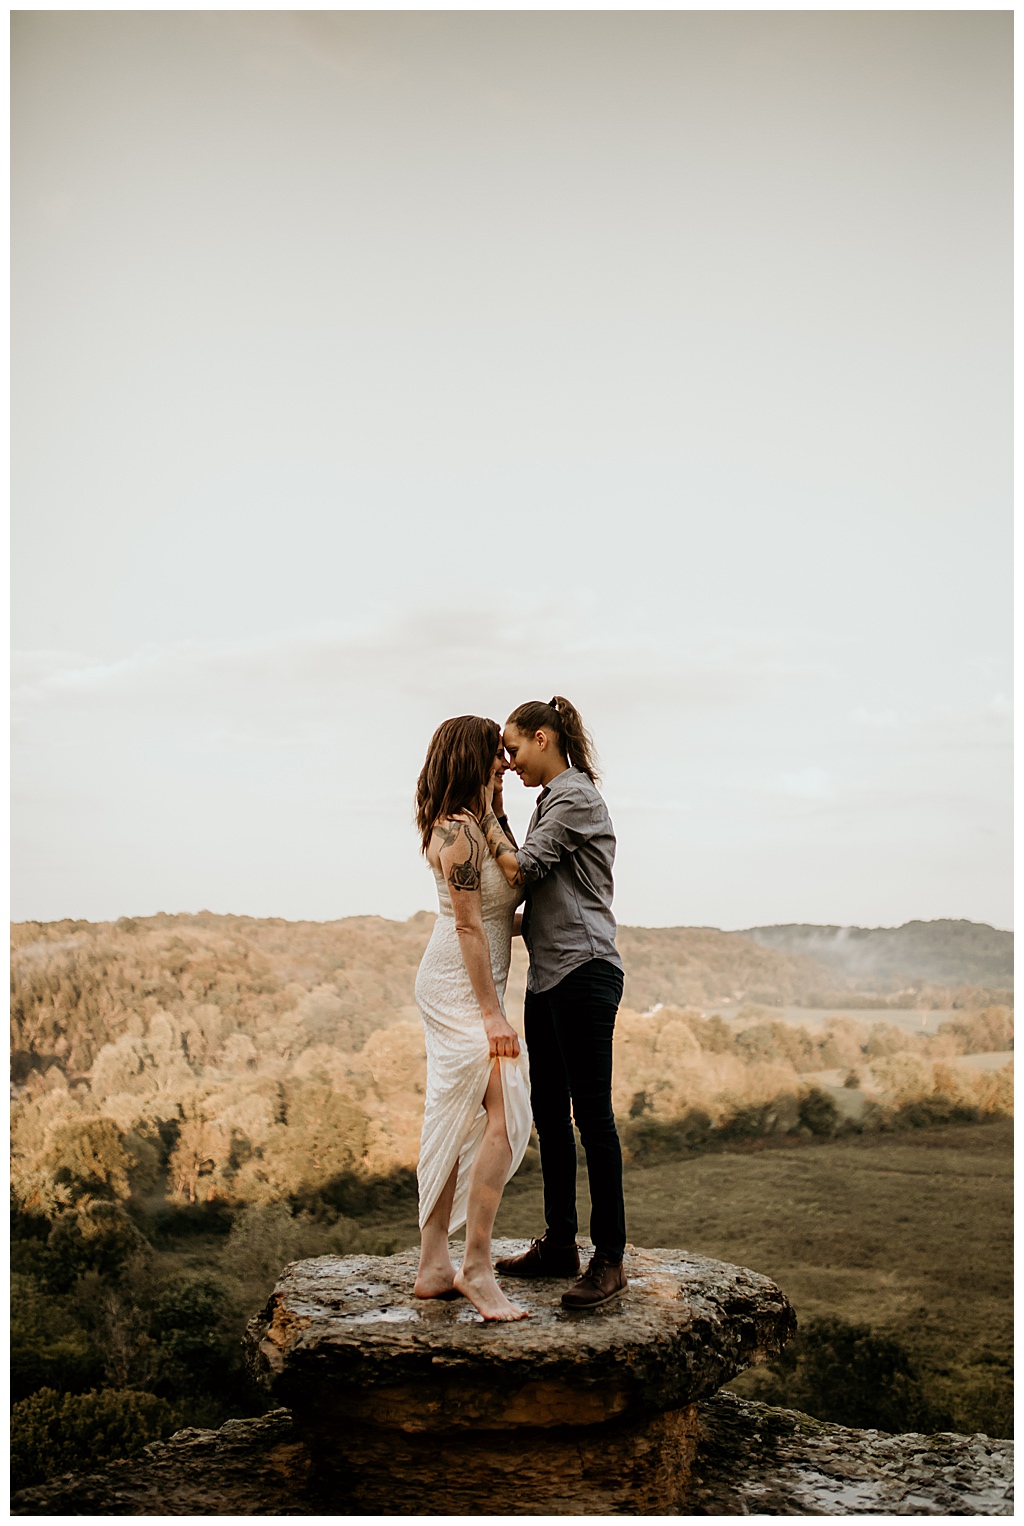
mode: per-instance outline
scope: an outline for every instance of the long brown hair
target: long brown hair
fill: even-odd
[[[426,853],[434,825],[439,819],[466,810],[478,814],[483,802],[483,793],[501,743],[501,729],[495,720],[467,714],[444,721],[436,730],[430,742],[416,788],[416,822],[421,834],[421,850]]]
[[[533,701],[519,705],[509,717],[507,724],[514,726],[524,734],[531,735],[543,727],[553,732],[560,751],[570,765],[586,775],[594,784],[598,783],[597,761],[593,740],[575,707],[562,696],[554,696],[549,703]]]

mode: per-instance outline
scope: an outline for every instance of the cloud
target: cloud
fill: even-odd
[[[98,659],[67,649],[16,653],[14,787],[19,915],[112,914],[173,904],[313,917],[376,912],[400,917],[428,902],[411,823],[412,788],[431,732],[443,716],[472,710],[502,719],[515,702],[562,691],[575,701],[595,732],[620,843],[618,866],[622,921],[739,924],[786,919],[830,884],[823,920],[858,920],[854,904],[874,907],[886,864],[894,865],[899,915],[922,915],[946,881],[959,887],[1002,861],[1004,702],[916,712],[892,703],[895,728],[852,725],[850,706],[829,707],[843,668],[835,654],[801,661],[784,638],[713,630],[684,648],[635,625],[618,630],[580,617],[581,599],[553,609],[545,604],[391,609],[371,620],[323,623],[248,639],[150,643],[121,657]],[[533,798],[516,787],[509,803],[514,825],[525,830]],[[955,892],[942,905],[969,907]],[[934,867],[935,843],[949,859]]]
[[[812,766],[808,766],[796,772],[783,774],[781,781],[784,792],[797,798],[815,801],[831,800],[835,794],[835,788],[829,777],[822,769]]]
[[[609,804],[616,813],[647,814],[663,815],[668,814],[691,814],[695,809],[693,802],[687,802],[672,798],[664,799],[656,796],[640,797],[609,792],[608,797]]]
[[[939,705],[923,710],[898,710],[872,711],[860,706],[851,712],[850,721],[855,729],[867,733],[887,733],[900,739],[900,744],[908,746],[986,748],[1011,745],[1013,712],[1011,703],[1003,693],[996,693],[990,700],[961,706]]]
[[[11,657],[11,670],[12,686],[15,691],[31,689],[34,684],[57,673],[73,671],[95,665],[95,660],[80,652],[39,650],[35,651],[13,651]]]
[[[902,723],[899,714],[894,710],[888,710],[875,712],[863,707],[857,707],[851,714],[851,721],[855,727],[867,731],[877,731],[892,732],[898,730]]]
[[[688,655],[648,638],[611,642],[582,635],[573,615],[533,609],[510,617],[481,607],[459,611],[414,610],[359,628],[328,624],[244,641],[189,641],[146,645],[119,659],[98,662],[76,653],[36,651],[15,654],[14,710],[22,723],[41,710],[130,714],[137,723],[146,713],[217,721],[216,735],[256,741],[272,728],[276,745],[286,744],[276,729],[285,714],[302,727],[295,738],[323,724],[325,708],[357,695],[364,700],[434,702],[470,708],[487,696],[492,710],[508,709],[528,696],[548,698],[548,691],[599,694],[604,711],[668,706],[715,710],[743,705],[798,670],[771,651],[716,649],[713,642]]]

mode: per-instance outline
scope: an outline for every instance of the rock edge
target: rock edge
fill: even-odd
[[[687,1406],[714,1393],[740,1371],[776,1356],[794,1331],[797,1317],[775,1282],[748,1269],[677,1250],[627,1248],[625,1262],[630,1288],[624,1297],[587,1314],[562,1309],[559,1299],[567,1281],[501,1279],[511,1294],[530,1310],[530,1318],[511,1325],[485,1325],[467,1301],[418,1300],[411,1294],[418,1254],[413,1250],[389,1257],[322,1257],[294,1263],[284,1270],[265,1309],[248,1326],[245,1345],[253,1378],[297,1414],[329,1415],[406,1431],[581,1425]],[[527,1241],[495,1241],[495,1256],[516,1255]]]
[[[1013,1515],[1013,1442],[976,1435],[896,1435],[849,1429],[723,1393],[701,1405],[701,1428],[686,1513],[697,1515]],[[94,1473],[70,1475],[17,1493],[10,1502],[12,1515],[315,1515],[333,1512],[317,1480],[312,1460],[287,1410],[279,1409],[257,1418],[232,1420],[216,1431],[187,1429],[164,1442],[150,1444],[139,1457],[112,1463]]]

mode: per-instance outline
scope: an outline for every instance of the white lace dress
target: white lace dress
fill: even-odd
[[[434,870],[439,902],[439,914],[418,971],[415,992],[425,1028],[427,1067],[425,1107],[418,1170],[420,1227],[424,1225],[457,1160],[460,1167],[449,1229],[453,1232],[465,1224],[470,1172],[487,1121],[483,1101],[492,1063],[480,1011],[463,960],[445,877]],[[511,928],[520,893],[510,887],[494,860],[485,854],[481,883],[483,922],[489,944],[492,972],[499,1000],[503,1002],[511,956]],[[512,1154],[507,1180],[516,1172],[525,1154],[532,1122],[527,1051],[522,1041],[518,1058],[499,1058],[507,1131]]]

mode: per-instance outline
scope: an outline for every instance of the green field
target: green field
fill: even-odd
[[[627,1166],[625,1184],[630,1238],[636,1245],[679,1247],[749,1267],[772,1277],[789,1297],[802,1321],[833,1315],[897,1339],[910,1351],[930,1399],[950,1413],[958,1429],[1010,1435],[1012,1420],[1012,1123],[1000,1121],[983,1125],[860,1136],[822,1144],[695,1156],[645,1167]],[[515,1179],[506,1191],[495,1230],[498,1235],[530,1236],[542,1229],[539,1173]],[[387,1223],[388,1237],[405,1246],[417,1238],[413,1215]],[[755,1395],[759,1374],[738,1379],[737,1390]],[[581,1171],[581,1228],[586,1229],[585,1173]]]

